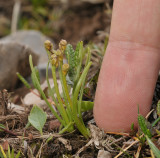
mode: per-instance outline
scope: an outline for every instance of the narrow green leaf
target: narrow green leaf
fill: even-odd
[[[1,145],[0,146],[1,152],[4,158],[8,158],[7,157]]]
[[[5,129],[5,126],[2,124],[0,124],[0,131],[4,131],[2,130]]]
[[[19,74],[21,73],[16,72],[18,73],[16,73],[18,77],[25,86],[29,89],[31,89],[31,87],[24,77],[21,75]]]
[[[109,39],[107,35],[104,42],[104,47],[103,56],[105,54],[108,43]]]
[[[77,110],[78,98],[79,92],[81,88],[81,86],[85,79],[87,75],[89,69],[92,63],[93,62],[89,62],[87,66],[85,68],[81,76],[80,77],[78,82],[75,88],[75,90],[73,94],[73,117],[76,125],[79,131],[87,138],[88,138],[90,134],[88,130],[85,126],[83,120],[82,122],[82,118],[78,118],[78,110],[77,112],[78,108]]]
[[[156,133],[160,136],[160,131],[156,129]]]
[[[83,54],[83,43],[81,40],[78,44],[78,48],[77,52],[78,56],[78,62],[76,70],[75,78],[74,82],[75,81],[73,89],[73,93],[74,91],[74,90],[77,84],[80,77],[80,74],[82,66]]]
[[[69,100],[67,100],[67,91],[69,96],[69,94],[67,85],[67,81],[66,84],[66,86],[64,85],[66,80],[65,76],[63,74],[62,69],[62,63],[60,63],[61,65],[60,65],[58,70],[59,72],[59,77],[61,82],[62,90],[62,95],[60,96],[63,96],[65,104],[68,108],[69,104],[68,105]],[[64,80],[65,80],[65,81],[64,82]],[[66,89],[65,90],[65,88],[66,88]]]
[[[95,102],[86,101],[82,101],[81,104],[81,112],[83,112],[88,111],[93,109],[94,103]]]
[[[16,156],[15,158],[19,158],[20,156],[20,151],[19,151]]]
[[[160,99],[157,104],[157,113],[160,118]]]
[[[87,49],[87,53],[88,53],[85,65],[85,68],[91,60],[91,52],[89,46]]]
[[[131,129],[133,132],[134,128],[134,123],[132,123],[131,125]]]
[[[47,117],[45,112],[39,107],[35,105],[34,105],[32,109],[28,118],[29,121],[33,127],[35,127],[39,132],[40,130],[41,136],[43,134],[42,131],[42,129],[46,121],[46,119]]]
[[[69,128],[72,127],[73,123],[74,125],[74,122],[70,122],[69,124],[62,129],[59,133],[59,134],[63,134],[64,132],[68,131]]]
[[[4,158],[1,151],[0,152],[0,158]]]
[[[160,121],[160,117],[159,117],[152,123],[152,127],[153,127]]]
[[[47,143],[53,139],[53,136],[49,136],[46,141],[46,143]]]
[[[152,135],[150,131],[147,127],[147,121],[146,120],[142,115],[138,114],[138,121],[140,128],[144,134],[148,136],[150,139],[152,136]]]
[[[81,107],[82,109],[81,105],[82,107],[82,100],[84,91],[84,87],[85,85],[86,79],[84,79],[81,85],[81,88],[79,96],[78,109],[78,113],[80,117],[81,120],[82,118],[82,112]],[[88,55],[86,60],[85,67],[87,67],[87,66],[90,61],[91,57],[91,53],[89,48],[87,48],[87,51]]]
[[[8,144],[8,157],[11,158],[11,154],[10,147]]]
[[[160,158],[160,151],[154,144],[148,136],[146,136],[147,141],[150,147],[154,154],[157,158]]]
[[[38,87],[35,77],[36,75],[36,79],[37,77],[39,84],[40,82],[40,77],[38,69],[35,67],[34,68],[34,72],[31,73],[31,76],[32,82],[35,88],[38,89]],[[35,75],[34,76],[34,74],[35,74]]]
[[[72,112],[70,107],[67,107],[66,110],[66,112],[71,123],[73,121]]]
[[[14,158],[14,149],[12,147],[11,158]]]
[[[89,69],[92,63],[93,62],[89,62],[87,66],[85,68],[81,76],[80,77],[80,78],[75,88],[75,90],[73,96],[73,106],[74,104],[73,108],[74,107],[73,111],[76,115],[77,111],[77,107],[78,97],[81,87],[81,86],[85,79],[87,75]]]
[[[49,94],[52,98],[56,105],[58,105],[58,103],[54,95],[55,93],[55,91],[54,86],[52,89],[49,81],[48,72],[50,62],[48,62],[46,70],[46,79],[49,91]]]

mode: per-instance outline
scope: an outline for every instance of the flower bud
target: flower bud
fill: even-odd
[[[51,57],[51,61],[52,65],[56,66],[57,68],[58,66],[58,62],[57,55],[56,54],[52,54]]]
[[[56,54],[59,61],[63,61],[63,54],[61,50],[59,49],[54,52]]]
[[[67,41],[62,39],[59,44],[59,48],[63,53],[65,50],[67,45]]]
[[[56,50],[51,50],[52,55],[53,54],[56,54]]]
[[[47,39],[44,43],[45,48],[49,51],[51,51],[53,47],[53,44],[48,40]]]
[[[62,53],[60,49],[59,48],[56,52],[55,50],[55,54],[58,56],[60,56]]]
[[[65,46],[67,45],[67,41],[62,39],[59,44]]]
[[[63,61],[63,54],[59,55],[61,56],[58,56],[59,61]]]
[[[51,59],[57,58],[57,55],[56,54],[52,54],[51,57]]]
[[[69,64],[63,64],[62,69],[63,74],[66,75],[69,69]]]

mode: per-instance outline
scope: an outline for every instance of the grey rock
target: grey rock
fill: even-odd
[[[22,76],[26,77],[31,74],[30,73],[29,58],[29,54],[31,54],[33,59],[33,64],[36,65],[38,61],[38,56],[30,49],[20,44],[12,42],[7,42],[3,43],[0,43],[0,90],[4,89],[14,89],[16,85],[18,79],[16,73],[17,72],[19,72]]]
[[[38,90],[34,89],[33,88],[33,92],[29,92],[28,95],[27,93],[23,99],[24,104],[30,106],[28,105],[33,105],[35,104],[40,107],[44,109],[44,107],[47,107],[47,105],[44,100],[43,100],[38,96],[34,95],[37,94],[38,94]],[[48,87],[47,81],[45,80],[41,86],[42,90],[43,90],[47,87]],[[60,93],[61,95],[62,91],[63,93],[61,84],[60,80],[57,80],[58,85]],[[55,86],[54,85],[53,81],[54,80],[50,79],[49,80],[51,87]]]
[[[97,158],[112,158],[111,154],[110,153],[110,152],[103,150],[99,150]]]
[[[41,33],[37,31],[33,30],[22,30],[7,36],[3,38],[1,38],[0,42],[4,42],[2,43],[9,42],[13,42],[13,41],[20,44],[30,48],[33,51],[38,55],[39,55],[39,60],[38,65],[43,64],[48,62],[48,57],[44,47],[44,41],[47,40],[51,40],[49,41],[53,42],[51,39],[45,36]]]
[[[30,75],[30,69],[28,63],[28,57],[30,53],[35,57],[37,58],[33,60],[37,61],[35,63],[40,71],[40,75],[42,79],[45,78],[46,64],[47,66],[48,61],[48,57],[46,51],[44,47],[44,41],[48,39],[52,42],[54,42],[52,40],[45,36],[41,33],[37,31],[31,30],[22,30],[2,38],[0,40],[1,47],[0,50],[0,89],[6,88],[7,89],[12,89],[14,88],[17,81],[17,76],[16,78],[15,74],[18,70],[24,77],[26,77]]]

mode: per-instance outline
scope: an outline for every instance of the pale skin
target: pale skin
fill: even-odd
[[[138,107],[139,105],[139,110],[142,115],[146,116],[150,109],[156,82],[160,68],[160,0],[114,0],[114,4],[109,42],[106,53],[104,57],[101,69],[97,87],[95,100],[94,113],[95,120],[98,126],[106,131],[111,132],[129,132],[132,122],[137,128],[137,121]]]

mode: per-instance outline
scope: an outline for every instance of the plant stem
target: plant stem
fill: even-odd
[[[46,77],[47,83],[50,93],[51,96],[56,105],[58,105],[58,103],[51,88],[49,81],[48,73],[49,63],[51,62],[48,62],[46,70]]]
[[[62,78],[62,80],[64,88],[65,94],[69,103],[70,106],[73,111],[73,106],[69,93],[67,85],[66,78],[63,73],[62,70],[62,64],[63,64],[61,60],[60,65],[60,71]]]
[[[31,93],[32,93],[38,97],[41,97],[40,94],[38,94],[31,89],[29,89]],[[57,104],[52,100],[48,98],[47,100],[52,104],[55,105]]]
[[[63,82],[61,70],[60,65],[58,71],[59,69],[59,75],[60,79],[63,92],[64,101],[67,108],[68,106],[69,108],[69,104],[66,96]]]
[[[58,101],[59,101],[59,105],[61,106],[57,106],[58,109],[66,124],[65,125],[69,124],[69,119],[66,112],[62,102],[61,97],[59,92],[58,83],[57,85],[56,71],[56,67],[51,65],[52,73],[53,80],[56,93]]]
[[[73,96],[73,106],[74,104],[73,108],[73,112],[76,113],[77,113],[77,106],[76,106],[78,101],[78,97],[81,86],[86,77],[88,71],[92,63],[93,62],[89,62],[87,66],[85,68],[76,86]]]
[[[85,80],[82,84],[79,97],[78,106],[78,114],[81,119],[82,117],[81,106],[82,102],[83,92],[84,90]]]
[[[159,117],[152,123],[152,127],[153,127],[160,121],[160,117]]]
[[[2,154],[4,158],[8,158],[7,157],[1,145],[0,146],[0,147]]]
[[[85,78],[84,81],[82,84],[79,97],[78,108],[78,113],[80,117],[81,119],[82,117],[81,107],[83,94],[85,83]],[[86,60],[85,67],[87,66],[90,61],[91,57],[91,53],[89,48],[87,48],[88,55]]]
[[[68,84],[64,81],[66,80],[64,75],[62,71],[62,63],[63,65],[62,61],[59,67],[59,73],[62,87],[63,91],[64,98],[66,107],[66,112],[68,117],[70,121],[70,122],[74,122],[73,121],[71,109],[71,106],[68,100],[67,91],[69,96],[69,94],[67,85]],[[74,129],[73,123],[71,124],[70,127],[69,125],[67,129],[66,127],[64,128],[70,131],[73,131]],[[70,100],[70,95],[69,98]],[[66,85],[64,84],[66,83]]]
[[[73,106],[74,104],[73,109],[73,114],[74,120],[76,124],[79,131],[87,138],[90,134],[86,127],[85,126],[82,120],[82,118],[79,119],[77,113],[78,97],[78,96],[81,86],[85,79],[87,75],[87,73],[92,63],[93,62],[89,62],[87,66],[85,68],[81,76],[80,77],[80,78],[76,86],[73,96]]]
[[[30,54],[29,59],[29,61],[32,73],[33,73],[36,84],[37,84],[38,90],[43,98],[47,104],[51,111],[58,120],[65,126],[65,123],[64,122],[59,116],[53,108],[47,99],[42,89],[41,88],[41,87],[37,78],[35,74],[35,73],[32,60],[32,56]]]
[[[9,134],[15,136],[19,136],[17,134],[4,128],[0,127],[0,131],[1,130]]]

